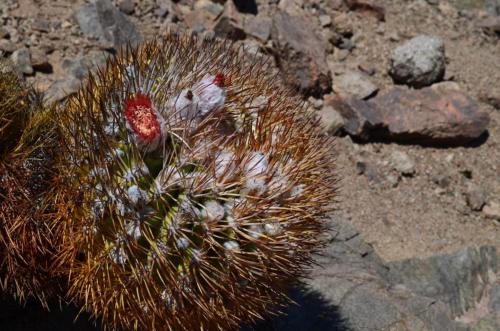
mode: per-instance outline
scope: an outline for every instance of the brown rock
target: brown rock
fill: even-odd
[[[319,113],[321,120],[321,122],[326,132],[333,135],[337,134],[343,126],[344,122],[343,117],[339,113],[339,112],[329,105],[327,105],[321,109]]]
[[[135,1],[133,0],[119,0],[117,3],[117,5],[120,10],[121,11],[126,14],[129,15],[133,13],[135,9]]]
[[[213,23],[218,16],[224,11],[224,7],[217,3],[213,3],[207,0],[196,1],[194,9],[195,10],[191,10],[185,15],[184,20],[188,27],[192,30],[199,33],[208,30],[212,27]]]
[[[377,19],[381,21],[385,21],[385,8],[382,3],[382,0],[346,0],[346,3],[349,9],[364,12],[368,14],[374,15]]]
[[[348,100],[337,97],[328,101],[343,115],[345,122],[344,129],[348,134],[363,140],[385,140],[427,145],[460,145],[465,144],[482,135],[486,130],[490,120],[488,114],[479,110],[477,102],[462,91],[427,88],[412,90],[402,87],[394,87],[384,93],[368,101],[352,99]]]
[[[240,40],[244,39],[246,35],[243,26],[243,19],[241,15],[232,1],[227,1],[224,6],[224,10],[218,18],[213,26],[213,30],[216,36],[234,40]]]
[[[49,32],[50,28],[49,22],[46,20],[42,18],[36,17],[38,18],[35,18],[31,26],[33,30],[41,32]]]
[[[275,52],[277,52],[278,63],[281,70],[291,77],[287,80],[289,84],[303,93],[307,95],[312,95],[319,96],[329,91],[331,86],[331,80],[326,58],[326,51],[322,42],[318,38],[310,24],[311,20],[297,16],[291,16],[285,12],[279,11],[274,15],[271,36],[276,46]]]

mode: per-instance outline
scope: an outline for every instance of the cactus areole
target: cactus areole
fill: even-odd
[[[109,60],[106,67],[91,75],[78,93],[49,115],[56,128],[60,152],[52,158],[51,174],[58,174],[45,185],[46,203],[53,205],[49,213],[36,222],[47,225],[46,240],[57,244],[44,254],[54,254],[54,274],[65,276],[70,287],[66,296],[101,321],[108,330],[231,330],[260,319],[287,302],[286,289],[290,282],[306,274],[312,262],[312,254],[323,245],[321,233],[326,230],[323,215],[331,209],[336,196],[336,179],[330,139],[322,134],[317,121],[293,92],[286,89],[261,60],[244,55],[242,50],[227,42],[216,40],[201,40],[192,36],[169,35],[134,48],[127,48]]]

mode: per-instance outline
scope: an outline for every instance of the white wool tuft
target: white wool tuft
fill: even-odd
[[[189,247],[189,242],[186,238],[182,237],[178,239],[177,238],[176,243],[178,248],[181,249],[185,250],[186,249]]]
[[[145,204],[148,200],[148,196],[146,192],[138,187],[137,185],[132,185],[132,186],[128,188],[127,193],[128,198],[131,203],[135,205],[141,204]]]
[[[194,97],[193,102],[196,106],[197,110],[201,116],[208,114],[210,112],[218,110],[223,108],[225,103],[226,93],[224,89],[214,84],[215,76],[207,75],[200,81],[194,85],[193,89]]]
[[[217,201],[211,200],[205,203],[202,210],[201,211],[201,215],[203,219],[210,221],[217,221],[221,220],[224,216],[225,214],[225,210],[223,206],[219,203]]]
[[[238,250],[240,246],[239,246],[238,242],[234,241],[230,240],[232,241],[226,241],[224,244],[224,248],[229,251]]]

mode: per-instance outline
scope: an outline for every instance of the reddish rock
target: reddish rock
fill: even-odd
[[[382,0],[346,0],[346,3],[349,9],[359,11],[365,12],[369,14],[374,15],[377,19],[381,21],[385,21],[385,8]]]
[[[298,16],[292,16],[285,12],[279,11],[274,15],[271,36],[276,46],[278,62],[281,70],[291,76],[287,80],[288,83],[306,95],[320,96],[328,92],[331,88],[331,80],[329,70],[326,59],[326,51],[323,44],[314,32],[309,20]]]
[[[491,33],[495,33],[500,35],[500,16],[492,16],[486,18],[479,22],[479,26],[486,31]]]
[[[326,101],[339,111],[345,120],[344,129],[348,134],[363,140],[383,140],[428,145],[461,145],[481,136],[486,130],[490,120],[488,114],[479,110],[477,102],[465,93],[459,90],[450,90],[431,88],[425,88],[418,90],[412,90],[402,87],[395,87],[368,101],[351,99],[345,100],[338,97]]]

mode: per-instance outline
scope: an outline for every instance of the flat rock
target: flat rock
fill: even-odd
[[[386,140],[398,142],[427,145],[463,145],[481,136],[487,129],[490,119],[487,113],[479,110],[477,102],[462,91],[427,88],[416,90],[396,86],[368,101],[353,99],[334,98],[329,100],[345,119],[344,130],[353,137],[363,140]]]
[[[291,77],[287,80],[290,85],[307,95],[319,96],[329,91],[331,84],[331,80],[326,58],[326,53],[322,43],[315,34],[310,22],[303,17],[292,16],[287,13],[279,10],[273,17],[273,26],[271,32],[271,37],[277,47],[276,51],[280,69]]]
[[[78,9],[74,15],[81,30],[84,34],[90,36],[99,40],[103,47],[108,48],[117,49],[121,46],[128,44],[134,45],[140,43],[143,39],[140,33],[134,24],[108,0],[96,0]]]
[[[490,201],[483,207],[482,212],[484,213],[485,217],[499,221],[500,221],[500,203],[494,201]]]
[[[346,73],[335,78],[333,84],[333,90],[338,93],[341,97],[345,98],[349,98],[366,99],[374,95],[378,90],[377,86],[370,81],[369,77],[358,72],[354,71],[350,71]]]
[[[390,60],[390,68],[389,72],[395,83],[404,84],[415,87],[421,87],[428,86],[442,79],[445,73],[445,50],[443,41],[437,37],[424,35],[420,35],[410,40],[404,44],[396,48],[392,53]]]
[[[388,279],[394,284],[400,284],[411,290],[416,294],[439,300],[448,304],[454,317],[459,317],[469,310],[474,308],[481,298],[486,295],[488,290],[496,281],[496,275],[499,270],[499,258],[494,246],[483,246],[479,247],[467,247],[453,254],[436,256],[425,259],[413,258],[389,263]]]
[[[16,49],[16,45],[9,40],[5,39],[0,39],[0,52],[11,53],[13,53]]]

